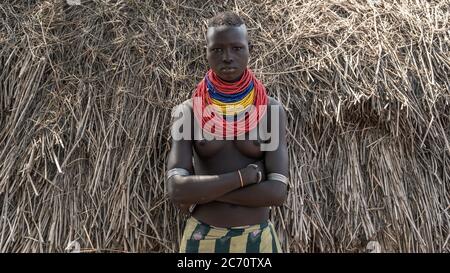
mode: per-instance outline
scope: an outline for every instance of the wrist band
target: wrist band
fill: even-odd
[[[171,178],[172,176],[176,175],[187,176],[189,175],[189,171],[185,169],[181,168],[174,168],[167,171],[167,180]]]
[[[267,177],[268,180],[275,180],[283,183],[287,185],[288,185],[288,178],[285,176],[281,174],[277,173],[269,173]]]
[[[243,182],[242,177],[239,169],[238,171],[238,175],[239,173],[241,187],[245,186],[243,184]]]

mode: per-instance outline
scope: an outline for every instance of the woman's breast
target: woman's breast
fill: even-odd
[[[257,140],[194,140],[194,148],[197,154],[201,157],[206,159],[221,154],[235,151],[236,152],[243,156],[256,159],[261,158],[264,153],[260,147],[260,142]]]
[[[263,159],[264,153],[260,148],[259,142],[250,140],[201,140],[199,141],[194,141],[194,167],[196,174],[219,174],[237,170],[243,168],[249,164]]]

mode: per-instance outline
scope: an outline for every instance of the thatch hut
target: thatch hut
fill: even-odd
[[[81,6],[61,0],[29,1],[5,0],[0,5],[0,252],[57,252],[72,251],[74,246],[80,251],[167,252],[177,251],[183,220],[168,199],[164,187],[165,162],[169,146],[170,111],[173,106],[188,98],[207,69],[203,48],[206,19],[218,11],[231,10],[238,12],[247,23],[254,46],[250,66],[267,87],[270,95],[280,99],[288,113],[291,187],[287,202],[272,215],[284,248],[292,252],[364,252],[374,241],[384,252],[448,252],[450,248],[450,63],[449,0],[369,1],[191,1],[81,0]]]

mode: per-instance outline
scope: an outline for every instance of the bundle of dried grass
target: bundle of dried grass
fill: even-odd
[[[0,252],[70,251],[74,245],[77,251],[153,251],[176,252],[183,221],[166,197],[164,186],[165,161],[169,146],[170,109],[188,97],[208,67],[203,54],[205,21],[218,11],[233,10],[242,15],[247,23],[254,48],[250,65],[267,86],[270,94],[284,103],[289,114],[289,139],[291,188],[287,202],[273,214],[284,248],[293,252],[364,252],[368,242],[378,241],[383,251],[420,252],[448,252],[450,248],[449,214],[450,160],[450,64],[449,1],[251,1],[150,1],[145,4],[135,0],[81,0],[81,5],[69,5],[63,1],[7,1],[0,4],[0,234]]]

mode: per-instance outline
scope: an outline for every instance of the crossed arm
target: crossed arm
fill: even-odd
[[[167,186],[170,199],[184,211],[192,204],[203,204],[216,201],[237,205],[251,207],[258,207],[279,206],[283,204],[286,198],[287,189],[287,185],[277,180],[267,179],[264,173],[262,182],[256,183],[257,175],[255,171],[250,168],[245,168],[240,170],[245,184],[244,188],[240,183],[240,178],[237,171],[218,175],[189,175],[187,176],[175,175],[169,178]],[[264,166],[260,166],[266,174],[273,173],[278,173],[288,177],[288,155],[286,141],[286,116],[281,106],[281,112],[279,118],[279,145],[274,151],[266,151],[263,162]],[[175,168],[181,168],[193,173],[192,158],[192,142],[189,140],[181,140],[177,141],[172,141],[172,147],[169,155],[167,168],[169,170]]]

